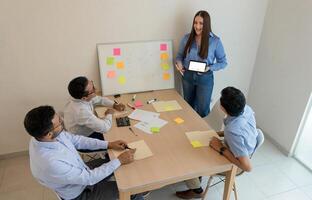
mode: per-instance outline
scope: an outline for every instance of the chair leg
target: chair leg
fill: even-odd
[[[210,176],[208,180],[207,185],[203,194],[202,200],[206,199],[205,198],[211,183],[213,179],[213,176]]]
[[[234,181],[233,188],[234,193],[235,197],[235,200],[238,200],[237,190],[236,189],[236,185]]]

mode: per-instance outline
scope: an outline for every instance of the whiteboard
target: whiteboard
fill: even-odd
[[[132,42],[116,43],[98,44],[97,46],[99,63],[102,92],[103,95],[109,95],[140,92],[154,90],[167,89],[174,88],[174,76],[172,50],[172,40],[164,40],[162,41],[146,41]]]

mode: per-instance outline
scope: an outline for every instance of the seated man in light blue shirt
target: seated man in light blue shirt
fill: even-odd
[[[120,140],[112,142],[103,141],[82,136],[78,136],[64,131],[61,119],[55,112],[52,106],[40,106],[28,112],[24,120],[24,125],[26,130],[32,137],[29,144],[30,166],[33,176],[43,185],[55,191],[62,199],[88,200],[116,199],[118,196],[118,190],[115,182],[107,181],[108,177],[121,165],[127,164],[132,162],[134,157],[135,149],[129,149],[116,158],[110,161],[100,159],[95,162],[85,164],[75,149],[88,149],[92,150],[101,149],[124,149],[128,148],[126,143]],[[142,199],[142,195],[137,195],[136,199]]]
[[[227,116],[224,120],[224,126],[225,124],[224,132],[218,132],[219,136],[224,136],[224,145],[220,139],[214,137],[211,141],[210,144],[211,147],[225,157],[239,168],[244,171],[250,172],[252,168],[251,166],[250,157],[255,150],[257,143],[257,139],[258,133],[256,127],[256,123],[253,110],[247,105],[244,94],[239,90],[233,87],[226,87],[221,92],[220,105],[221,109]],[[197,198],[201,198],[203,194],[203,190],[201,187],[199,178],[194,178],[196,179],[187,180],[186,183],[189,188],[189,190],[178,192],[175,194],[179,197],[185,199]]]

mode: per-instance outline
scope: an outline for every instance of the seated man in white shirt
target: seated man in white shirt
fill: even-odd
[[[120,140],[112,142],[103,141],[82,136],[75,135],[68,132],[64,131],[61,119],[55,112],[52,106],[40,106],[28,112],[24,120],[24,125],[26,130],[32,137],[29,144],[30,166],[33,176],[37,179],[39,183],[53,190],[64,200],[70,199],[81,200],[99,200],[116,199],[118,196],[118,190],[115,182],[111,181],[107,181],[108,177],[121,165],[127,164],[132,162],[134,157],[135,149],[130,149],[125,142]],[[123,153],[117,158],[110,161],[101,159],[88,163],[84,163],[76,150],[80,148],[93,150],[98,149],[129,149]],[[143,200],[142,195],[135,195],[130,199]]]
[[[108,109],[105,113],[105,118],[98,118],[94,113],[94,105],[102,105],[121,111],[125,110],[125,105],[115,103],[111,100],[105,97],[97,96],[93,82],[89,80],[85,77],[81,76],[73,79],[68,86],[68,90],[72,98],[66,105],[64,111],[64,124],[67,130],[75,134],[99,139],[104,141],[103,133],[109,131],[112,125],[112,115],[115,111],[112,109]]]

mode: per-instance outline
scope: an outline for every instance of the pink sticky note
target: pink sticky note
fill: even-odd
[[[116,76],[116,72],[114,71],[108,71],[107,74],[107,78],[114,78]]]
[[[120,56],[121,52],[120,48],[114,48],[113,51],[113,55],[116,56]]]
[[[160,44],[160,50],[163,51],[167,51],[167,44]]]
[[[137,100],[134,104],[135,107],[139,107],[143,106],[142,102],[139,100]]]

